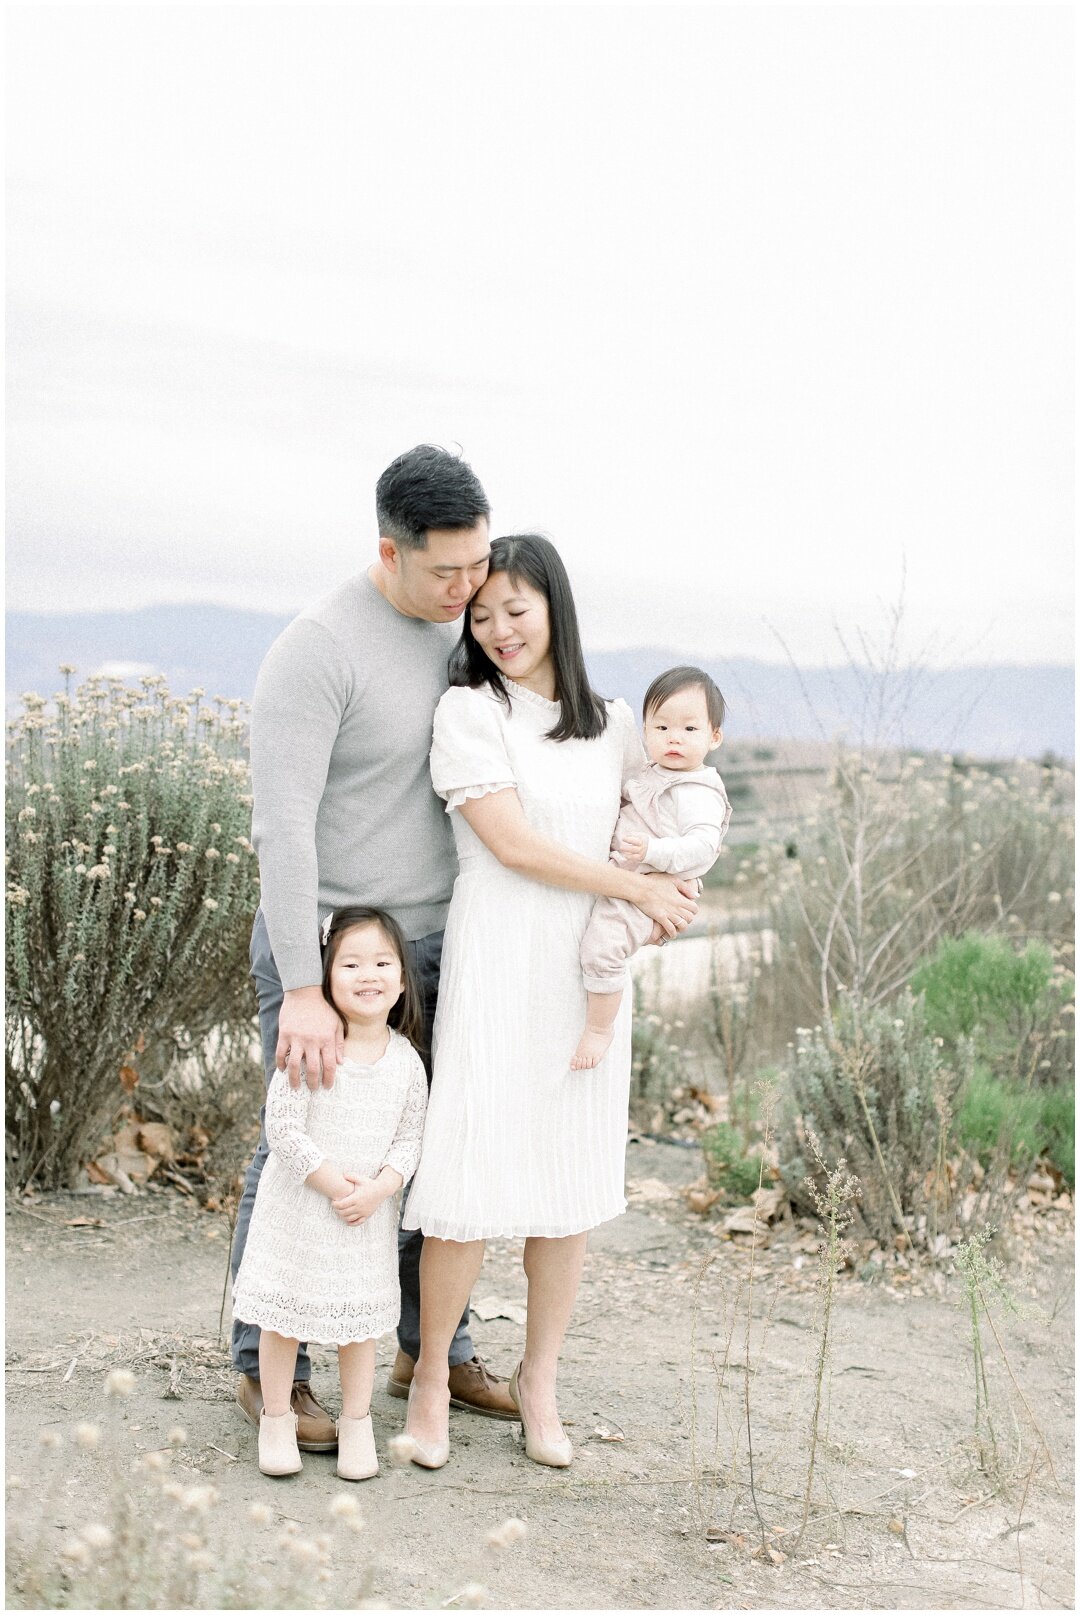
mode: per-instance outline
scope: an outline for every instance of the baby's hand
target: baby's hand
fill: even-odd
[[[647,839],[642,836],[630,834],[620,838],[618,842],[618,849],[628,864],[638,864],[644,860],[647,850]]]
[[[332,1210],[348,1224],[357,1225],[368,1219],[387,1197],[383,1188],[376,1180],[347,1172],[343,1175],[349,1183],[355,1186],[340,1198],[331,1200]]]

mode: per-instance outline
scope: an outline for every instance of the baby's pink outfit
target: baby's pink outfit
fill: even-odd
[[[645,859],[636,867],[642,872],[660,871],[680,878],[700,880],[716,860],[730,820],[731,808],[720,775],[711,767],[679,772],[652,762],[627,781],[613,844],[628,834],[648,836]],[[627,961],[651,936],[654,922],[633,904],[620,899],[598,897],[583,938],[580,957],[586,990],[603,994],[621,991],[628,981]],[[610,861],[629,868],[625,858],[613,849]]]

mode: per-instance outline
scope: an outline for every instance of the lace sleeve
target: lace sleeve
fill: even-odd
[[[386,1154],[384,1163],[400,1173],[406,1184],[412,1176],[419,1161],[427,1101],[427,1082],[422,1062],[414,1050],[410,1049],[412,1073],[406,1098],[393,1140]]]
[[[310,1096],[306,1081],[302,1081],[297,1089],[292,1089],[284,1072],[275,1072],[267,1093],[265,1127],[269,1147],[286,1171],[299,1182],[303,1182],[326,1158],[306,1133],[306,1122]]]

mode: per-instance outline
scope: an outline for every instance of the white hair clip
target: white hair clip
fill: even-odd
[[[331,927],[335,912],[331,911],[325,918],[322,923],[320,929],[321,944],[325,948],[328,944]]]

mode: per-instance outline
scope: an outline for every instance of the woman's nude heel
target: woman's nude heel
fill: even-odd
[[[524,1418],[518,1394],[519,1364],[512,1373],[509,1383],[509,1394],[517,1409],[524,1437],[526,1456],[536,1463],[553,1467],[568,1467],[572,1461],[573,1449],[569,1437],[559,1442],[543,1441],[531,1432]]]
[[[438,1469],[445,1465],[449,1457],[449,1439],[436,1445],[427,1444],[420,1441],[409,1431],[409,1416],[407,1412],[405,1431],[412,1441],[413,1447],[411,1462],[428,1469]],[[415,1380],[409,1384],[408,1405],[410,1411],[415,1387]]]

